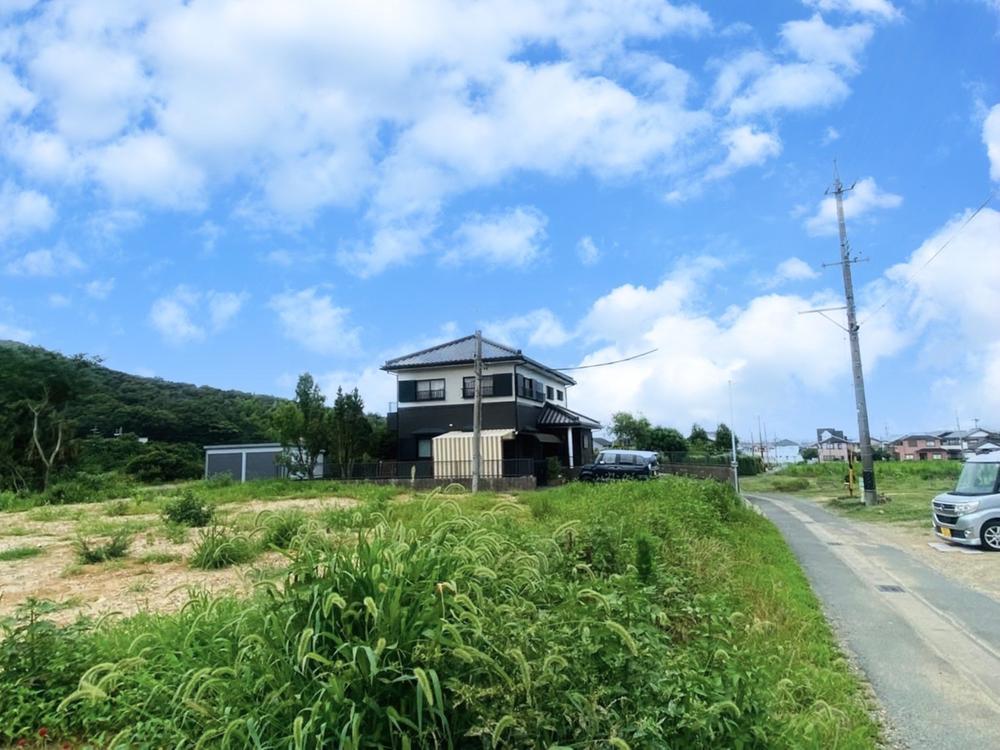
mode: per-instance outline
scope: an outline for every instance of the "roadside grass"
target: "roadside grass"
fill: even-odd
[[[924,462],[880,462],[875,464],[876,486],[879,493],[887,498],[888,502],[872,507],[865,506],[858,490],[850,498],[844,479],[847,467],[842,463],[795,465],[763,475],[741,479],[741,489],[746,492],[774,492],[807,497],[818,500],[839,513],[868,521],[901,523],[930,522],[930,503],[934,496],[952,489],[961,470],[961,461],[928,461]]]
[[[880,735],[863,692],[835,644],[817,601],[778,531],[721,484],[669,476],[660,482],[564,487],[512,497],[442,493],[407,500],[378,487],[359,490],[359,508],[329,510],[316,517],[286,511],[258,516],[258,539],[212,526],[198,533],[209,567],[240,544],[254,555],[266,539],[288,546],[289,567],[257,571],[260,589],[249,598],[196,594],[180,612],[51,626],[33,602],[0,626],[0,680],[12,700],[0,701],[0,746],[48,727],[50,742],[102,747],[146,746],[415,748],[420,747],[674,747],[875,748]]]
[[[44,551],[43,548],[35,546],[19,546],[0,551],[0,562],[21,560],[41,555]]]

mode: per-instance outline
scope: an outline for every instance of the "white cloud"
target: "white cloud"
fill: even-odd
[[[324,355],[351,354],[356,352],[360,345],[360,330],[349,325],[349,309],[335,305],[332,296],[321,293],[317,286],[296,291],[289,291],[273,296],[268,305],[277,313],[284,335],[308,350]]]
[[[507,268],[529,268],[540,259],[545,238],[546,217],[534,208],[521,206],[505,212],[486,216],[477,214],[469,216],[454,233],[452,246],[442,257],[443,262],[454,265],[468,264]]]
[[[52,224],[56,214],[48,198],[44,195],[33,190],[20,188],[8,179],[0,187],[0,241],[12,235],[25,234],[32,231],[45,230]]]
[[[901,12],[888,0],[805,0],[806,4],[825,12],[835,11],[875,17],[884,20],[896,20],[902,16]]]
[[[776,288],[788,282],[809,280],[817,278],[820,274],[815,269],[804,261],[796,257],[791,257],[778,264],[769,276],[760,280],[760,286],[769,289]]]
[[[541,308],[519,316],[483,324],[484,336],[515,347],[528,347],[549,348],[563,345],[572,338],[572,334],[567,331],[550,309]]]
[[[12,340],[24,343],[30,342],[34,335],[32,331],[18,326],[14,324],[6,323],[0,320],[0,340]]]
[[[72,302],[71,298],[63,294],[57,293],[51,293],[48,297],[48,302],[51,308],[64,308],[70,306]]]
[[[181,208],[198,206],[202,200],[203,176],[199,168],[185,161],[172,142],[158,134],[138,134],[125,137],[90,154],[89,159],[95,179],[106,189],[113,200],[120,202],[147,202],[157,206]]]
[[[366,411],[384,414],[388,411],[390,403],[395,403],[397,399],[395,378],[392,377],[374,365],[357,370],[337,370],[318,373],[315,377],[329,403],[333,402],[338,386],[347,392],[357,388],[364,402]],[[293,376],[287,390],[292,393],[296,380]]]
[[[788,22],[783,25],[780,34],[786,46],[794,52],[801,60],[839,67],[851,72],[856,72],[859,68],[857,58],[864,49],[874,32],[873,25],[866,23],[861,23],[838,27],[828,25],[818,13],[809,19]]]
[[[4,122],[12,113],[29,113],[36,103],[36,97],[20,83],[8,65],[0,63],[0,123]]]
[[[808,63],[773,64],[766,72],[754,80],[741,95],[731,101],[730,110],[734,115],[745,117],[781,110],[796,110],[827,107],[844,100],[850,92],[849,87],[837,73],[824,65]]]
[[[205,330],[193,320],[192,313],[200,301],[200,293],[185,286],[179,286],[172,293],[153,301],[150,312],[150,322],[168,342],[175,345],[205,339]]]
[[[874,178],[868,177],[857,182],[852,190],[847,193],[843,201],[845,218],[849,220],[861,218],[878,210],[899,207],[903,201],[901,196],[883,191],[878,187]],[[829,196],[821,201],[815,214],[806,220],[805,225],[808,232],[813,235],[827,235],[836,234],[838,230],[835,197]]]
[[[203,292],[185,285],[180,285],[170,293],[159,298],[153,302],[150,312],[150,322],[169,343],[176,345],[205,339],[208,333],[217,333],[225,329],[240,310],[249,296],[245,293],[221,292],[213,290]]]
[[[839,131],[832,126],[828,126],[825,131],[822,140],[822,145],[828,145],[839,139],[841,136]]]
[[[1000,181],[1000,103],[992,107],[984,121],[982,135],[983,141],[987,148],[987,152],[990,165],[990,178],[995,181]]]
[[[594,241],[591,236],[584,236],[579,239],[577,243],[577,254],[580,261],[583,265],[588,266],[594,265],[600,260],[601,252]]]
[[[222,331],[238,313],[249,298],[248,294],[244,292],[239,293],[210,291],[206,295],[206,302],[209,314],[212,331]]]
[[[725,131],[720,137],[728,152],[725,160],[708,170],[705,179],[719,179],[745,167],[761,164],[768,159],[777,156],[781,151],[782,145],[779,137],[772,133],[760,132],[747,124]]]
[[[85,284],[84,289],[87,295],[94,299],[101,300],[107,299],[115,287],[115,278],[111,277],[106,279],[96,279]]]
[[[71,251],[59,248],[30,251],[6,264],[6,272],[11,275],[22,276],[49,277],[68,274],[81,270],[85,267],[83,261],[76,254]]]

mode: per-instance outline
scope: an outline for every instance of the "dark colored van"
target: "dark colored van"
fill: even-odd
[[[648,479],[657,476],[658,470],[658,456],[657,452],[617,449],[608,449],[600,452],[593,463],[586,464],[580,469],[579,480],[584,481],[590,481],[624,479]]]

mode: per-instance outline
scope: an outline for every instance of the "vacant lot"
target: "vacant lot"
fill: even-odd
[[[920,522],[926,527],[930,521],[930,501],[936,495],[953,487],[963,464],[959,462],[943,461],[922,462],[879,462],[875,464],[877,492],[886,496],[887,502],[875,507],[864,506],[857,489],[851,497],[844,479],[848,468],[842,463],[808,464],[790,466],[779,471],[741,480],[741,488],[747,492],[762,491],[805,496],[827,504],[830,509],[856,518],[877,522]]]
[[[0,645],[0,739],[13,743],[46,727],[48,738],[78,746],[365,747],[874,747],[879,734],[861,688],[836,647],[809,587],[776,530],[720,484],[669,477],[659,482],[594,487],[570,486],[512,497],[438,493],[418,497],[386,488],[277,484],[178,491],[164,496],[3,514],[2,549],[41,548],[0,562],[0,581],[20,587]],[[210,524],[200,529],[162,520],[164,514],[200,521],[211,510]],[[128,611],[132,616],[76,620],[77,612]],[[82,552],[116,554],[102,563],[80,563]],[[124,527],[130,538],[124,554],[113,544]],[[27,598],[57,592],[54,604]]]

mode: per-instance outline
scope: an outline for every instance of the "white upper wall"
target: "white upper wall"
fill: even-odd
[[[403,370],[397,374],[399,382],[441,379],[445,380],[445,400],[438,400],[397,403],[398,408],[466,404],[472,404],[472,399],[463,398],[463,379],[474,374],[472,365],[455,367],[440,367]],[[547,396],[548,391],[546,387],[546,401],[562,406],[567,406],[566,386],[541,370],[526,364],[518,364],[516,368],[517,374],[533,379],[552,389],[553,395],[550,400]],[[514,363],[484,363],[483,376],[497,374],[514,374],[515,368]],[[507,396],[484,397],[484,402],[498,402],[515,401],[515,395]],[[557,397],[558,390],[564,394],[561,402]],[[522,397],[519,399],[528,403],[541,403],[527,400]]]

